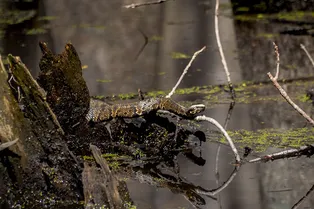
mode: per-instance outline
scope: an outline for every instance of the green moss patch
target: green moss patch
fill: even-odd
[[[228,131],[228,133],[235,143],[240,143],[240,147],[248,146],[253,148],[255,152],[264,152],[267,148],[271,147],[284,148],[297,148],[305,145],[314,143],[314,128],[300,128],[296,129],[287,130],[271,129],[265,129],[254,131],[241,130],[237,131]],[[224,143],[226,143],[224,136],[218,140]]]

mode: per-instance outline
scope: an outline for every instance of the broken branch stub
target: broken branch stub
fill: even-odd
[[[43,55],[40,61],[39,65],[41,72],[38,78],[39,83],[47,93],[47,101],[55,114],[56,114],[61,125],[66,131],[71,131],[75,125],[83,122],[88,111],[90,102],[89,93],[85,80],[83,78],[82,73],[81,62],[75,49],[71,43],[66,44],[65,49],[61,54],[53,54],[44,42],[40,42],[40,47],[42,51]]]

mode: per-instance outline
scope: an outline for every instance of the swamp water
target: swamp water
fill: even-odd
[[[99,97],[116,94],[115,103],[131,96],[140,88],[150,96],[163,95],[173,87],[193,53],[205,45],[208,49],[198,56],[181,84],[180,89],[172,98],[186,106],[197,103],[204,103],[207,108],[204,114],[211,117],[224,124],[227,117],[230,104],[230,96],[223,85],[226,81],[216,42],[214,28],[214,0],[192,0],[170,1],[159,5],[130,9],[123,8],[129,1],[107,1],[95,0],[92,4],[85,0],[47,0],[39,2],[33,10],[21,8],[24,13],[13,13],[7,16],[14,22],[4,22],[0,42],[1,55],[11,53],[20,57],[36,77],[38,73],[38,61],[41,55],[37,41],[46,41],[57,53],[62,50],[66,42],[71,41],[76,48],[83,64],[84,73],[91,95]],[[280,78],[283,87],[297,104],[311,116],[314,111],[311,103],[306,97],[306,90],[314,86],[314,68],[305,53],[300,47],[301,42],[314,56],[312,32],[314,20],[313,13],[302,8],[292,9],[279,8],[270,13],[258,11],[250,12],[252,8],[263,7],[262,3],[256,6],[235,6],[228,1],[221,1],[221,8],[219,20],[220,33],[225,54],[237,95],[236,103],[227,126],[230,136],[234,139],[242,155],[246,146],[251,147],[253,151],[249,158],[271,153],[290,148],[313,143],[313,128],[281,98],[278,92],[268,80],[267,72],[275,73],[276,59],[272,43],[274,40],[279,47],[281,67]],[[314,165],[313,159],[304,157],[294,159],[284,159],[266,163],[243,165],[231,184],[214,198],[203,196],[205,203],[196,206],[202,208],[291,208],[314,184],[313,171]],[[193,154],[198,157],[198,164],[192,161],[184,154],[178,154],[179,175],[190,184],[213,190],[226,181],[234,169],[234,156],[220,133],[212,126],[203,122],[188,124],[190,128],[203,131],[208,139],[201,143],[194,138],[189,138],[194,147]],[[165,187],[158,187],[142,182],[137,178],[129,178],[127,182],[131,197],[138,208],[166,209],[179,208],[194,208],[193,203],[183,195]],[[314,208],[313,194],[298,208]],[[221,147],[219,158],[219,181],[215,175],[217,146]]]

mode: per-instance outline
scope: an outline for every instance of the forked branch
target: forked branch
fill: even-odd
[[[277,80],[278,80],[279,72],[279,67],[280,63],[278,47],[275,43],[273,43],[275,47],[275,51],[277,58],[277,66],[276,75],[274,78],[270,72],[267,73],[267,74],[274,85],[278,90],[284,99],[298,112],[309,122],[314,126],[314,122],[312,118],[305,113],[300,107],[293,102],[286,92],[279,84]]]

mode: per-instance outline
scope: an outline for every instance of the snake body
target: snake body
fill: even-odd
[[[110,120],[114,118],[130,118],[142,116],[149,113],[153,111],[161,110],[165,110],[184,118],[192,118],[205,109],[205,106],[201,104],[197,105],[193,105],[188,108],[180,105],[171,99],[169,98],[151,98],[137,102],[125,104],[116,104],[110,105],[104,102],[99,100],[91,99],[90,104],[90,108],[88,113],[86,116],[86,120],[94,122],[101,122]]]

